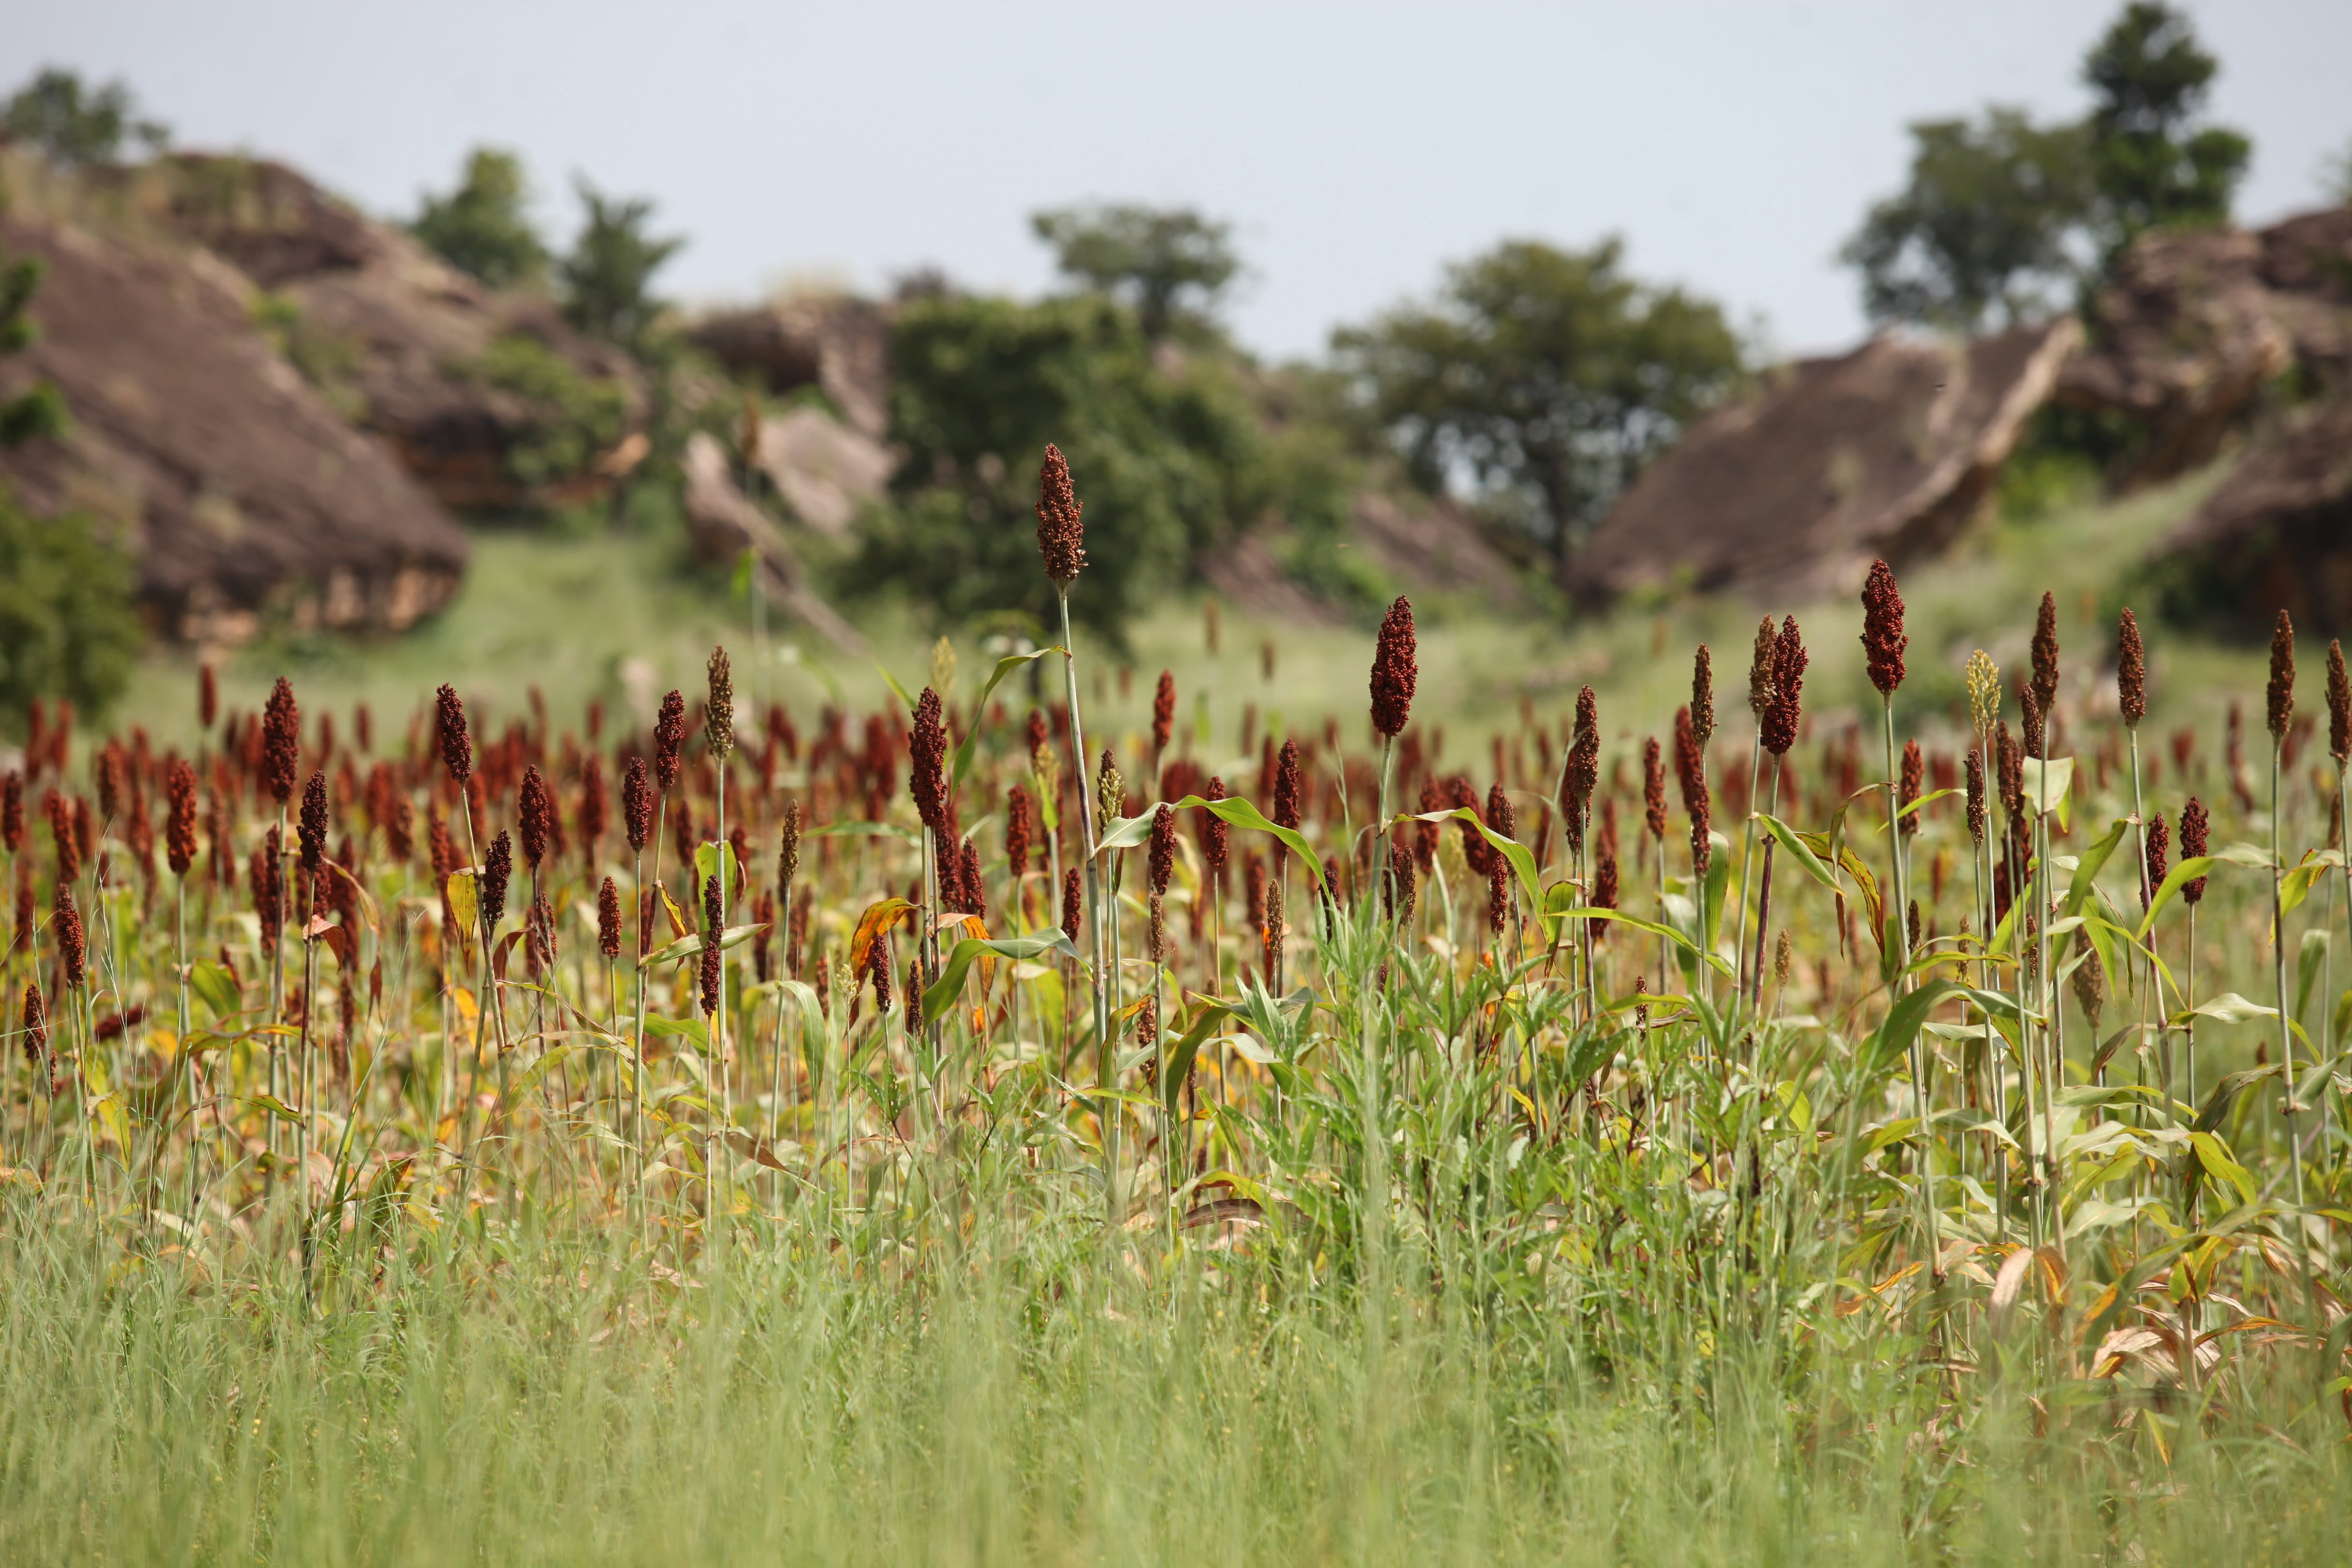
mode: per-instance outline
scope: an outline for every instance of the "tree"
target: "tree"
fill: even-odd
[[[1055,249],[1059,270],[1090,288],[1120,297],[1132,305],[1146,335],[1157,340],[1181,323],[1203,321],[1240,267],[1229,243],[1230,225],[1208,220],[1190,209],[1160,209],[1114,204],[1041,212],[1031,218],[1036,235]]]
[[[686,242],[680,237],[655,238],[647,232],[654,206],[650,199],[609,199],[582,179],[576,188],[586,211],[586,220],[572,250],[560,267],[566,317],[584,332],[634,350],[641,350],[659,306],[650,294],[651,278]]]
[[[1935,120],[1911,126],[1916,147],[1905,191],[1874,205],[1841,256],[1862,272],[1866,309],[1874,320],[1911,320],[1969,331],[2053,309],[2067,287],[2087,287],[2135,236],[2151,228],[2223,222],[2250,156],[2250,142],[2235,131],[2193,124],[2219,67],[2198,45],[2187,17],[2163,4],[2129,4],[2085,57],[2082,76],[2094,93],[2094,108],[2084,120],[2041,127],[2018,110],[1989,108],[1979,121]]]
[[[1863,274],[1866,311],[1874,321],[1917,320],[1968,332],[2044,313],[2082,272],[2080,232],[2090,213],[2093,196],[2085,134],[2076,126],[2038,127],[2020,110],[1991,108],[1978,123],[1957,120],[1917,122],[1909,129],[1915,143],[1908,185],[1900,194],[1873,205],[1863,227],[1840,254]]]
[[[52,161],[70,167],[117,162],[127,141],[135,141],[153,153],[169,142],[169,129],[159,122],[139,118],[132,91],[120,80],[88,89],[77,73],[52,68],[40,71],[30,83],[13,95],[0,114],[0,125],[12,136],[37,147]]]
[[[547,249],[525,213],[529,187],[521,162],[516,153],[478,146],[467,157],[463,183],[446,197],[427,196],[409,229],[425,245],[455,267],[495,288],[530,286],[543,277],[548,259]]]
[[[1626,481],[1694,416],[1729,392],[1742,375],[1741,343],[1716,305],[1679,289],[1642,284],[1622,272],[1622,242],[1612,237],[1584,252],[1562,250],[1538,242],[1510,242],[1451,269],[1436,303],[1401,307],[1365,328],[1336,333],[1334,346],[1423,484],[1433,489],[1460,476],[1475,482],[1504,523],[1523,529],[1562,563]]]
[[[2219,68],[2217,60],[2199,45],[2188,16],[2167,5],[2134,0],[2084,59],[2083,76],[2096,99],[2089,122],[2091,166],[2111,253],[2150,227],[2221,224],[2229,219],[2231,197],[2251,160],[2251,141],[2236,130],[2194,124]]]
[[[1055,442],[1068,457],[1084,507],[1088,564],[1071,599],[1073,617],[1116,640],[1129,618],[1161,589],[1185,580],[1193,555],[1280,501],[1270,486],[1258,423],[1229,360],[1198,353],[1173,372],[1162,368],[1135,312],[1099,294],[1024,303],[996,298],[948,296],[911,301],[893,325],[892,439],[906,452],[890,502],[868,519],[845,581],[853,592],[902,586],[940,622],[969,622],[1003,612],[1025,612],[1034,630],[1054,625],[1055,593],[1039,569],[1034,509],[1044,446]]]
[[[44,274],[43,263],[36,257],[12,259],[0,248],[0,356],[15,354],[29,347],[38,334],[29,316],[29,303]],[[63,401],[54,386],[42,382],[13,398],[0,398],[0,446],[15,445],[39,437],[61,436],[67,424]]]
[[[127,679],[142,635],[133,604],[133,570],[129,554],[102,537],[89,517],[78,512],[44,519],[25,511],[5,485],[0,483],[0,714],[13,723],[37,695],[63,695],[87,709],[100,709],[120,693]],[[0,257],[0,355],[15,354],[29,345],[34,334],[26,311],[42,276],[38,262]],[[0,446],[64,433],[63,404],[54,389],[45,385],[0,404]]]

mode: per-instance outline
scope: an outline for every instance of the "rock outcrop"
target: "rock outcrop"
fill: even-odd
[[[2157,481],[2201,465],[2217,455],[2227,439],[2257,412],[2265,389],[2292,371],[2315,385],[2342,386],[2352,382],[2352,206],[2305,214],[2260,231],[2210,230],[2153,234],[2138,241],[2119,259],[2114,278],[2091,306],[2091,345],[2061,376],[2056,396],[2068,406],[2125,414],[2145,428],[2147,440],[2126,478]]]
[[[1569,585],[1582,599],[1601,601],[1635,591],[1717,591],[1789,596],[1852,587],[1877,557],[1899,563],[1943,549],[1980,511],[2030,417],[2045,402],[2081,332],[2072,318],[1966,342],[1885,334],[1847,355],[1799,361],[1772,375],[1759,395],[1705,416],[1632,484],[1570,567]]]
[[[753,552],[764,591],[793,614],[847,653],[863,653],[866,644],[852,626],[819,597],[810,586],[788,539],[772,518],[745,495],[730,475],[729,457],[716,438],[703,431],[689,436],[680,462],[684,481],[683,507],[695,553],[708,564],[725,565],[740,560],[747,549]]]
[[[598,463],[644,420],[646,396],[640,373],[625,354],[573,330],[544,297],[492,290],[444,263],[403,230],[362,215],[284,164],[244,158],[178,153],[131,175],[131,192],[152,220],[221,256],[269,293],[257,316],[295,363],[356,423],[386,438],[402,461],[446,507],[496,511],[592,498],[610,483]]]
[[[100,232],[52,209],[0,218],[0,237],[13,253],[40,258],[47,271],[30,308],[40,337],[4,371],[11,384],[46,378],[62,392],[72,423],[67,436],[0,452],[0,472],[37,510],[83,508],[114,520],[137,547],[142,595],[158,631],[198,643],[238,643],[268,614],[283,614],[298,626],[401,630],[446,602],[457,588],[470,552],[465,533],[379,442],[358,431],[255,329],[255,290],[247,277],[209,254]]]
[[[714,313],[688,328],[688,339],[734,374],[778,395],[812,385],[821,391],[852,429],[878,441],[887,433],[890,325],[887,308],[876,302],[844,294],[803,294],[751,308]]]
[[[2284,608],[2305,634],[2352,632],[2352,396],[2340,396],[2284,414],[2255,442],[2229,476],[2160,547],[2170,567],[2162,574],[2168,610],[2179,616],[2230,623],[2247,636],[2265,632],[2277,608]]]
[[[757,468],[794,519],[824,537],[838,541],[849,538],[860,511],[883,497],[896,466],[894,455],[878,439],[814,407],[799,406],[761,421],[757,452]]]

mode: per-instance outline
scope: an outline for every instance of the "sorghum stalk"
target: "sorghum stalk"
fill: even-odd
[[[2119,712],[2126,729],[2134,816],[2138,831],[2138,868],[2143,910],[2152,902],[2153,887],[2148,876],[2148,831],[2143,798],[2137,730],[2146,710],[2146,673],[2144,647],[2133,612],[2127,607],[2120,612],[2117,654],[2117,685]],[[2153,963],[2145,967],[2135,946],[2132,967],[2138,971],[2140,1034],[2136,1053],[2137,1063],[2137,1083],[2146,1087],[2148,1014],[2154,985]],[[2144,1124],[2143,1103],[2135,1102],[2134,1124]]]
[[[2270,789],[2270,847],[2273,875],[2273,946],[2279,1043],[2284,1075],[2284,1115],[2297,1208],[2305,1202],[2297,1124],[2297,1085],[2285,981],[2281,816],[2283,799],[2284,750],[2293,719],[2294,668],[2293,626],[2287,612],[2281,609],[2274,623],[2267,695],[2269,729],[2273,738]]]

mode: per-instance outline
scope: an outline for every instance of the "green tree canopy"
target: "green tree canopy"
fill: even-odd
[[[1087,287],[1120,297],[1133,306],[1146,335],[1158,340],[1180,323],[1203,321],[1241,267],[1230,243],[1230,225],[1206,219],[1190,209],[1161,209],[1132,204],[1100,204],[1037,213],[1031,219],[1035,233],[1055,250],[1059,270]]]
[[[892,436],[906,453],[892,501],[870,519],[848,579],[853,590],[900,585],[941,622],[969,623],[1005,611],[1025,612],[1038,630],[1055,626],[1055,593],[1038,561],[1034,509],[1044,446],[1055,442],[1068,458],[1084,510],[1088,565],[1070,595],[1073,618],[1116,639],[1130,615],[1161,590],[1186,578],[1192,555],[1270,503],[1261,430],[1232,364],[1221,356],[1197,354],[1173,373],[1161,368],[1135,312],[1099,294],[1025,303],[997,298],[940,297],[906,306],[893,328]]]
[[[649,232],[654,203],[645,198],[614,198],[602,194],[583,179],[576,182],[586,221],[572,250],[560,265],[566,318],[589,334],[632,350],[641,349],[659,308],[650,290],[653,277],[686,242],[678,237],[656,238]]]
[[[522,164],[516,153],[478,146],[468,155],[461,185],[446,196],[427,196],[410,229],[419,239],[453,266],[493,287],[515,287],[535,283],[544,276],[549,253],[525,212],[530,190]]]
[[[2187,16],[2169,5],[2134,0],[2084,59],[2083,76],[2097,99],[2089,120],[2092,168],[2110,247],[2118,247],[2147,227],[2226,223],[2232,195],[2251,160],[2251,141],[2240,131],[2196,123],[2219,68],[2217,60],[2199,45]]]
[[[1565,559],[1627,480],[1695,415],[1727,392],[1742,375],[1742,344],[1717,305],[1680,289],[1641,283],[1622,269],[1622,243],[1612,237],[1584,252],[1519,240],[1452,267],[1435,302],[1401,307],[1364,328],[1336,333],[1334,346],[1422,482],[1433,489],[1458,476],[1474,481],[1504,521],[1530,534],[1559,562]]]
[[[125,685],[142,636],[133,600],[133,567],[128,553],[103,537],[89,517],[76,512],[47,519],[25,511],[5,484],[0,482],[0,722],[15,725],[36,695],[65,695],[89,711],[103,708]],[[18,352],[34,339],[26,310],[42,276],[38,262],[0,257],[0,356]],[[0,446],[63,432],[63,402],[46,385],[0,404]]]
[[[11,135],[37,148],[55,162],[78,166],[118,162],[127,141],[136,141],[151,152],[161,150],[170,141],[168,127],[139,116],[131,90],[120,80],[89,88],[77,73],[53,68],[41,70],[29,84],[14,93],[0,114],[0,125]]]
[[[1874,205],[1841,256],[1862,274],[1865,306],[1874,320],[1911,320],[1969,331],[2053,309],[2064,293],[2088,284],[2135,236],[2153,227],[2222,223],[2250,156],[2250,142],[2237,131],[2196,124],[2218,63],[2198,45],[2187,16],[2168,5],[2137,2],[2126,7],[2085,57],[2082,77],[2094,94],[2093,111],[2083,120],[2039,126],[2021,110],[1991,107],[1977,120],[1940,120],[1912,125],[1913,154],[1906,188]]]
[[[1918,320],[1966,331],[2048,312],[2080,276],[2080,228],[2091,207],[2092,190],[2086,136],[2079,126],[2039,127],[2018,110],[1992,108],[1978,122],[1954,120],[1917,122],[1909,129],[1915,143],[1909,183],[1901,193],[1875,204],[1841,256],[1862,271],[1866,310],[1874,320]]]

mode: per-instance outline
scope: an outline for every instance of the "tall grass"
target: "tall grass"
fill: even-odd
[[[38,806],[9,845],[11,1047],[0,1138],[0,1555],[173,1560],[1814,1561],[1834,1553],[2038,1562],[2341,1559],[2352,1540],[2346,1364],[2346,999],[2333,994],[2342,758],[2287,722],[2273,793],[2210,728],[2142,755],[2116,719],[2102,649],[2038,650],[2045,759],[1990,758],[1980,847],[1943,731],[1900,789],[1902,604],[1876,588],[1877,713],[1776,711],[1769,785],[1754,738],[1683,720],[1695,831],[1641,831],[1637,745],[1592,695],[1449,762],[1408,678],[1410,617],[1391,615],[1378,727],[1144,737],[1107,717],[1087,652],[1068,643],[868,715],[748,706],[717,746],[673,693],[650,739],[621,718],[460,711],[338,726],[204,716],[199,852],[155,862],[152,810],[173,768],[142,733],[66,742],[45,715],[16,797]],[[329,874],[289,879],[283,946],[251,908],[290,778],[317,778],[302,835]],[[2213,851],[2151,891],[2134,864],[2139,811],[2178,813],[2192,789],[2214,812]],[[614,779],[650,755],[663,789],[625,807],[651,855],[575,811],[592,749]],[[474,852],[514,827],[553,923],[526,940],[527,894],[497,921]],[[1808,621],[1814,670],[1852,685],[1851,606]],[[1033,751],[1013,695],[1044,658],[1065,677]],[[52,909],[87,914],[87,977],[70,982]],[[1182,816],[1162,881],[1141,862],[1160,801]],[[1232,831],[1230,874],[1204,875],[1211,818]],[[604,880],[627,915],[599,951]]]

